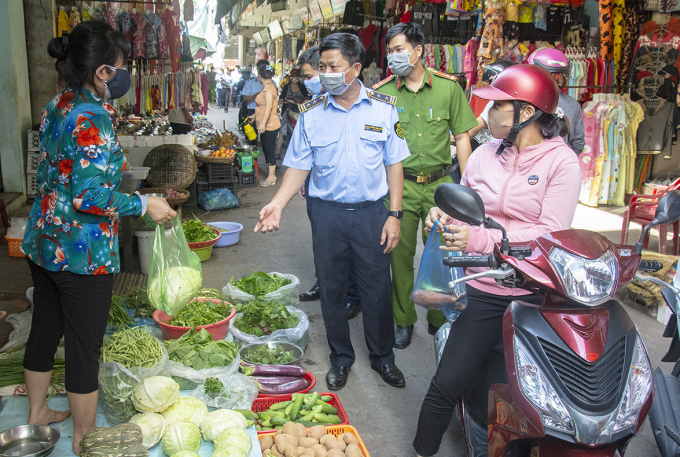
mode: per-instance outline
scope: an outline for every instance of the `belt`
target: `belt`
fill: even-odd
[[[436,173],[427,175],[411,175],[404,172],[404,179],[421,184],[426,184],[435,181],[439,179],[445,175],[451,173],[454,169],[454,165]]]

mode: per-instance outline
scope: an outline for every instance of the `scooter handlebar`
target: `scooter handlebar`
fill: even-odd
[[[493,256],[488,255],[486,256],[467,256],[449,257],[445,257],[443,260],[444,265],[450,267],[460,267],[464,268],[475,267],[483,267],[492,268],[494,267],[493,262],[494,259]]]
[[[639,265],[638,270],[643,271],[655,272],[660,270],[664,267],[663,266],[661,262],[656,260],[652,261],[646,260],[642,260]]]

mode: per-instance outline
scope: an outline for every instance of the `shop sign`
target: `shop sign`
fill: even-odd
[[[345,10],[345,6],[346,0],[331,0],[333,12],[336,15],[344,12]]]
[[[307,7],[303,7],[298,10],[301,19],[304,23],[305,25],[309,24],[309,23],[311,19],[309,11]]]
[[[289,22],[288,26],[290,31],[301,29],[303,26],[303,21],[299,12],[295,12],[290,18],[288,22]]]
[[[321,12],[324,18],[328,19],[332,18],[334,14],[333,12],[333,8],[330,0],[318,0],[320,8],[321,8]]]
[[[311,19],[312,19],[311,23],[314,24],[321,22],[322,18],[322,16],[321,9],[317,0],[309,0],[309,7],[311,15]]]

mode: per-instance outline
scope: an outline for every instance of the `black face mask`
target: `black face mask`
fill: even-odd
[[[105,98],[110,99],[117,99],[122,97],[127,94],[131,86],[131,78],[127,69],[123,69],[107,66],[109,68],[115,71],[114,76],[107,81],[104,81],[105,89]]]

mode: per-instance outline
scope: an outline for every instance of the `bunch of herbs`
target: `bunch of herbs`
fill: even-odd
[[[297,313],[292,313],[277,301],[265,301],[257,299],[253,299],[246,305],[242,309],[243,314],[234,323],[236,328],[245,333],[259,337],[270,334],[276,330],[292,328],[296,327],[300,321]]]
[[[193,217],[195,218],[182,222],[182,228],[188,243],[203,242],[213,240],[217,236],[211,228],[205,225],[195,216]]]
[[[213,377],[209,377],[205,379],[204,388],[204,392],[207,394],[219,394],[222,389],[223,389],[224,385],[218,378]]]
[[[247,352],[247,354],[243,354],[243,359],[251,363],[266,364],[286,364],[295,361],[296,359],[292,350],[287,351],[284,347],[272,348],[268,347],[268,345],[262,345]]]
[[[172,325],[183,327],[194,327],[213,324],[226,319],[231,311],[231,306],[225,301],[221,300],[220,303],[216,303],[211,300],[207,299],[204,301],[197,300],[190,303],[183,308],[174,316],[165,323]]]
[[[292,280],[282,278],[274,274],[269,274],[262,272],[253,272],[251,269],[251,274],[242,278],[241,280],[237,281],[232,277],[231,284],[247,294],[253,295],[261,299],[267,294],[275,291],[286,285],[291,284]]]
[[[166,340],[164,343],[169,356],[170,360],[181,363],[188,367],[198,370],[206,368],[221,367],[228,366],[237,355],[237,349],[234,343],[224,340],[213,341],[211,334],[204,329],[198,332],[194,327],[177,340]]]

